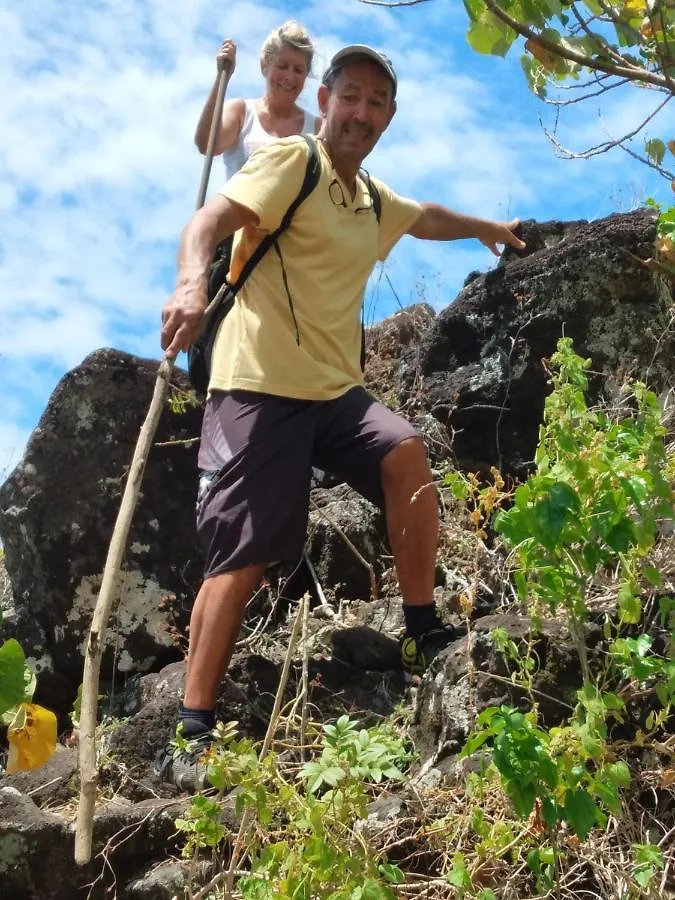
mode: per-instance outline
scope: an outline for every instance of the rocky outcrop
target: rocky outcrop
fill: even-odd
[[[377,579],[382,573],[382,556],[386,554],[386,529],[383,513],[345,485],[325,490],[319,489],[313,493],[309,519],[308,538],[308,553],[321,584],[330,587],[332,593],[337,599],[362,600],[369,599]]]
[[[399,365],[393,390],[405,409],[420,408],[432,413],[451,432],[453,452],[461,467],[484,470],[493,465],[521,475],[532,461],[548,383],[544,360],[551,356],[561,335],[572,337],[577,352],[592,359],[592,396],[612,395],[624,374],[647,378],[658,391],[672,380],[675,336],[670,320],[672,312],[672,289],[661,277],[639,262],[652,256],[656,222],[652,212],[640,211],[591,222],[522,223],[522,232],[529,247],[521,254],[509,251],[493,271],[472,277],[453,303],[444,309],[422,336],[421,344],[404,353],[405,363]]]
[[[38,674],[38,701],[64,715],[70,710],[82,677],[83,652],[128,466],[148,407],[156,373],[156,364],[113,351],[98,351],[61,381],[30,441],[23,460],[0,489],[0,532],[4,540],[3,580],[7,566],[13,590],[3,590],[3,636],[18,638]],[[133,678],[182,656],[175,637],[184,636],[189,610],[200,583],[201,560],[193,524],[197,477],[197,446],[202,410],[188,407],[183,414],[173,413],[167,404],[146,469],[129,539],[115,607],[108,629],[108,649],[102,665],[102,679],[124,701],[121,686]],[[339,599],[369,599],[371,592],[371,565],[381,574],[386,531],[381,513],[357,495],[341,486],[315,489],[307,546],[320,580]],[[276,579],[272,590],[263,593],[251,616],[265,614],[280,589],[290,601],[315,585],[301,566],[300,576],[284,586],[284,579]],[[187,389],[184,372],[175,372],[177,388]],[[115,712],[127,714],[123,704]]]
[[[4,617],[2,634],[16,636],[38,672],[38,699],[60,713],[71,707],[82,673],[82,648],[86,639],[127,470],[150,400],[158,364],[109,349],[94,353],[60,381],[19,465],[0,489],[0,527],[13,596]],[[162,416],[142,484],[142,492],[127,545],[118,602],[109,627],[108,648],[101,677],[122,680],[128,675],[149,670],[176,656],[169,629],[174,622],[174,610],[189,606],[199,582],[200,564],[195,542],[193,509],[196,492],[196,444],[173,443],[199,436],[200,411],[192,409],[178,416],[167,407]],[[161,608],[163,597],[176,594],[180,601]],[[176,386],[187,387],[180,373],[175,376]]]
[[[527,711],[536,701],[543,721],[550,726],[559,723],[568,715],[575,702],[575,692],[581,687],[581,677],[577,653],[566,629],[557,621],[545,621],[536,633],[527,619],[514,615],[493,615],[480,618],[468,636],[462,637],[436,658],[426,675],[416,697],[413,730],[422,768],[455,757],[461,750],[473,725],[472,718],[486,708],[505,704]],[[527,642],[538,665],[531,697],[512,683],[509,665],[500,651],[494,636],[495,629],[501,629],[525,656]]]
[[[0,881],[2,896],[19,900],[70,900],[79,895],[101,898],[113,895],[126,898],[149,896],[169,900],[170,894],[157,891],[153,894],[141,893],[141,886],[156,862],[163,860],[175,847],[175,819],[185,809],[187,801],[154,800],[133,804],[120,799],[99,809],[94,820],[94,859],[85,867],[78,867],[73,860],[74,828],[70,817],[39,807],[29,795],[11,786],[0,786]]]

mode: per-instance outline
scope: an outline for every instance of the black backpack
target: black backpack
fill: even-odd
[[[188,368],[190,381],[197,395],[204,398],[207,394],[211,368],[211,359],[216,336],[220,324],[233,307],[235,298],[253,270],[270,248],[274,248],[280,259],[284,283],[297,332],[297,325],[286,277],[286,273],[277,239],[290,226],[293,215],[302,202],[309,196],[318,183],[321,171],[321,164],[315,138],[309,135],[302,135],[308,145],[309,151],[304,180],[297,196],[291,204],[277,229],[266,235],[244,265],[238,279],[232,286],[227,280],[232,248],[232,237],[228,238],[219,244],[210,267],[208,286],[209,306],[204,316],[202,331],[188,351]],[[369,192],[378,224],[381,216],[381,200],[377,189],[366,172],[362,172]],[[362,324],[361,366],[365,366],[365,329]]]

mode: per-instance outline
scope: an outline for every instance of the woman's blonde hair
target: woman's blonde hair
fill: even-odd
[[[301,51],[307,60],[307,72],[310,72],[314,54],[314,44],[307,30],[301,24],[294,20],[289,20],[271,32],[263,43],[261,50],[261,65],[263,72],[274,56],[279,53],[285,45]]]

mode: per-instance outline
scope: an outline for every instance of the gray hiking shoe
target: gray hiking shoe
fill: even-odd
[[[210,786],[208,782],[208,766],[210,751],[214,744],[214,737],[211,731],[207,731],[187,741],[187,749],[182,750],[177,748],[175,740],[170,741],[156,756],[154,766],[154,774],[164,782],[172,783],[182,791],[194,793]]]

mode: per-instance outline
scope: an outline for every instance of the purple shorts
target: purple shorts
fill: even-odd
[[[380,474],[380,462],[399,442],[420,436],[408,422],[375,400],[362,387],[354,387],[337,399],[328,401],[307,401],[248,391],[214,392],[206,403],[198,462],[202,473],[197,504],[197,530],[205,555],[205,577],[257,564],[298,561],[305,541],[313,465],[335,475],[382,509],[384,502]]]

